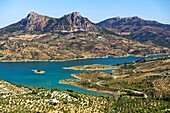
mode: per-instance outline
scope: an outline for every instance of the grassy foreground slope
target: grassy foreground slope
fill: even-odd
[[[151,98],[143,99],[145,98],[138,98],[131,96],[132,97],[124,96],[96,96],[78,93],[69,90],[67,91],[49,90],[41,88],[35,88],[26,86],[18,85],[13,84],[2,80],[0,80],[0,112],[27,113],[35,113],[39,112],[44,113],[94,113],[102,113],[133,112],[168,112],[170,109],[170,101],[164,98],[155,99]]]

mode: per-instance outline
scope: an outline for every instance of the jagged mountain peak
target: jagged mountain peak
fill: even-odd
[[[27,24],[36,24],[38,21],[38,23],[45,20],[49,19],[50,17],[42,15],[39,14],[34,12],[30,12],[24,20],[27,21]]]
[[[64,16],[71,16],[80,17],[81,16],[80,12],[73,12]]]
[[[62,16],[64,17],[58,18],[54,18],[36,13],[37,12],[30,12],[25,18],[18,22],[14,24],[8,26],[4,28],[0,29],[1,32],[0,35],[8,34],[8,36],[11,36],[13,34],[17,35],[25,33],[29,33],[33,34],[34,33],[38,33],[53,32],[69,32],[86,31],[98,31],[98,27],[87,18],[81,16],[80,12],[75,12]]]
[[[35,12],[30,12],[27,17],[35,16],[39,15],[41,15]]]
[[[66,18],[70,23],[71,24],[75,24],[73,23],[77,22],[87,19],[85,18],[82,16],[81,16],[80,12],[74,12],[63,16],[61,19]]]
[[[44,17],[49,18],[49,17],[39,14],[35,12],[30,12],[25,19],[29,19],[27,20],[34,19],[32,20],[43,18]]]
[[[133,21],[134,20],[140,20],[138,21],[143,20],[144,20],[144,19],[138,16],[125,17],[123,18],[119,16],[116,17],[107,19],[107,21],[114,20],[121,21],[119,20],[123,21],[122,20],[128,21],[131,20]]]
[[[137,16],[133,16],[131,17],[126,17],[123,19],[136,19],[143,20],[141,17]]]
[[[98,31],[98,30],[97,26],[88,19],[88,18],[81,16],[80,12],[75,12],[68,14],[63,16],[63,17],[59,19],[58,24],[63,27],[62,31],[67,32],[83,31]],[[60,28],[56,27],[58,28],[56,29],[62,29]]]
[[[76,16],[81,16],[80,12],[73,12],[72,14]]]
[[[121,18],[120,16],[118,16],[114,18],[118,19],[122,19]]]
[[[53,18],[43,15],[33,12],[30,12],[27,16],[27,17],[23,19],[18,23],[22,24],[20,25],[25,27],[24,28],[23,30],[29,32],[27,31],[32,31],[30,32],[35,31],[44,31],[45,30],[47,25],[49,21],[49,20],[53,20],[55,18]]]

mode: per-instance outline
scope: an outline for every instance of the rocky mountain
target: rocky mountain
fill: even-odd
[[[95,32],[93,31],[98,31],[98,30],[95,24],[94,25],[91,21],[86,18],[81,16],[79,12],[73,12],[73,13],[66,15],[59,19],[58,18],[58,22],[57,25],[54,26],[55,30],[63,31],[68,32],[84,31],[90,31]]]
[[[50,33],[62,32],[66,32],[66,33],[82,31],[106,33],[117,34],[121,35],[124,37],[134,40],[139,41],[143,43],[149,41],[157,45],[158,45],[166,47],[170,47],[170,25],[162,24],[158,22],[155,21],[145,20],[137,16],[133,17],[122,18],[118,17],[105,20],[96,24],[92,23],[89,19],[84,17],[78,12],[74,12],[70,14],[64,15],[63,17],[59,18],[54,18],[38,14],[34,12],[30,12],[27,17],[18,22],[8,26],[1,29],[0,30],[0,36],[1,38],[5,38],[11,36],[16,36],[26,34],[40,34],[47,33],[52,32]]]
[[[164,46],[166,47],[170,47],[170,25],[162,24],[158,22],[155,21],[145,20],[139,17],[135,16],[136,17],[132,17],[122,18],[118,17],[105,20],[101,22],[97,23],[98,26],[103,27],[114,32],[124,36],[124,37],[138,41],[143,42],[151,41],[152,42],[158,45]]]
[[[54,18],[38,14],[34,12],[30,12],[27,17],[16,23],[8,26],[1,29],[0,30],[0,36],[3,37],[14,36],[24,34],[41,34],[49,32],[69,32],[86,31],[98,31],[98,29],[95,24],[94,24],[86,18],[82,16],[81,15],[79,12],[74,12],[70,14],[64,16],[60,18]]]
[[[27,17],[18,22],[8,26],[0,29],[0,61],[19,61],[42,60],[67,60],[83,58],[101,57],[105,57],[109,55],[116,56],[139,55],[143,55],[165,53],[170,53],[170,49],[165,47],[159,46],[155,44],[151,41],[146,43],[140,43],[140,42],[125,38],[121,36],[123,33],[127,33],[126,29],[122,27],[124,26],[131,30],[129,30],[130,34],[125,36],[131,36],[134,32],[134,34],[140,31],[145,33],[147,31],[139,29],[136,30],[135,27],[130,27],[131,24],[136,22],[130,23],[126,25],[127,21],[134,20],[140,20],[146,22],[138,17],[126,19],[121,21],[120,24],[113,24],[114,27],[111,26],[114,22],[121,19],[119,18],[108,21],[108,24],[101,23],[96,25],[90,21],[86,18],[82,16],[78,12],[74,12],[66,15],[60,18],[54,18],[46,16],[41,15],[34,12],[30,12]],[[158,24],[157,26],[149,29],[153,33],[158,33],[157,31],[153,31],[154,28],[157,28],[162,34],[161,30],[164,29],[168,32],[169,26],[166,27],[165,26],[156,22],[152,25]],[[146,25],[140,24],[138,26],[144,26]],[[137,26],[138,21],[135,25]],[[147,22],[145,24],[149,25]],[[105,27],[104,25],[109,25]],[[159,27],[162,25],[164,27]]]
[[[18,22],[8,26],[1,29],[0,30],[0,36],[4,36],[8,37],[9,36],[13,36],[22,34],[37,33],[41,33],[47,31],[47,29],[51,29],[52,25],[50,25],[47,23],[51,22],[51,24],[53,24],[57,22],[57,19],[52,18],[45,16],[32,12],[30,13],[29,13],[27,17]]]

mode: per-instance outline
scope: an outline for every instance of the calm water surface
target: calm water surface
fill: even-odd
[[[31,86],[42,87],[50,89],[52,89],[52,88],[65,90],[68,89],[73,90],[77,92],[80,92],[90,94],[99,95],[103,95],[102,93],[94,92],[95,91],[90,91],[77,87],[70,85],[62,84],[58,84],[59,80],[61,80],[69,78],[75,78],[70,75],[74,73],[79,73],[83,71],[68,70],[64,70],[63,67],[73,66],[80,65],[99,64],[103,64],[110,65],[117,64],[134,61],[135,61],[140,59],[144,57],[127,56],[129,57],[116,58],[112,57],[104,58],[98,58],[79,60],[70,61],[60,62],[12,62],[14,63],[7,62],[9,63],[0,62],[0,79],[6,80],[14,83],[19,84]],[[40,69],[45,70],[46,73],[42,75],[37,74],[30,70],[32,70],[33,69]],[[161,56],[166,56],[162,54],[159,55],[154,55],[146,57],[148,58],[153,58]],[[109,72],[111,70],[105,70]]]

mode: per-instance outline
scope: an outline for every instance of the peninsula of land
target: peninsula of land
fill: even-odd
[[[110,70],[115,68],[115,66],[111,65],[106,65],[98,64],[95,64],[91,65],[86,65],[76,66],[68,67],[64,67],[64,69],[68,69],[77,70]]]
[[[163,95],[169,95],[170,93],[170,83],[169,85],[170,77],[170,57],[166,56],[168,57],[153,58],[149,59],[144,58],[140,60],[133,62],[117,65],[115,66],[114,73],[110,73],[99,71],[92,71],[84,72],[77,74],[71,74],[77,79],[71,79],[61,80],[60,83],[69,84],[81,87],[87,89],[101,92],[105,92],[118,95],[132,95],[141,96],[145,98],[149,96],[153,96],[153,97],[157,96],[161,97]],[[91,65],[91,66],[88,66],[88,70],[90,70],[90,67],[93,69],[95,65]],[[80,67],[75,69],[81,69],[87,66],[77,66]]]

